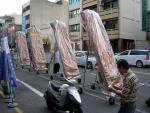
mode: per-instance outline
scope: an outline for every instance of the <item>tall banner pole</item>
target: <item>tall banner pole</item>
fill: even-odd
[[[17,86],[16,81],[16,76],[13,65],[11,56],[9,47],[8,42],[8,38],[7,33],[4,33],[3,37],[2,38],[1,44],[2,48],[2,55],[1,60],[3,65],[2,66],[1,71],[2,73],[1,78],[3,91],[6,96],[5,101],[7,104],[8,102],[8,107],[11,108],[13,108],[17,106],[19,104],[15,103],[14,95],[15,91],[15,90]]]

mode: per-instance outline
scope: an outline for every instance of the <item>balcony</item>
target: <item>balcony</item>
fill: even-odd
[[[118,39],[119,37],[119,30],[117,29],[111,29],[107,30],[107,32],[109,39]]]
[[[89,40],[88,35],[88,33],[87,32],[83,32],[83,40]]]
[[[29,10],[25,12],[23,12],[23,16],[31,15],[30,14],[30,10]]]
[[[113,18],[118,18],[119,16],[119,9],[117,8],[112,8],[114,9],[106,10],[102,10],[100,11],[100,15],[103,21],[104,20],[105,20]]]
[[[119,37],[119,30],[117,29],[111,29],[107,30],[107,32],[109,39],[118,39]],[[88,35],[88,33],[87,32],[83,32],[83,40],[89,40]]]
[[[94,5],[97,5],[97,0],[83,0],[83,9]]]

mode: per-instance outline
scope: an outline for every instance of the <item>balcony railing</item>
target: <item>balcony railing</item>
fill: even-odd
[[[117,29],[111,29],[107,30],[107,32],[109,39],[118,39],[119,37],[119,30]],[[83,36],[82,34],[83,38],[83,40],[89,40],[88,35],[88,33],[87,32],[83,32]]]
[[[97,4],[97,0],[83,0],[83,8],[89,7]]]
[[[106,19],[116,18],[119,17],[119,9],[117,8],[112,8],[114,9],[106,10],[102,10],[100,11],[100,15],[103,20]]]
[[[118,39],[119,37],[119,30],[117,29],[108,29],[107,32],[109,38],[112,39]]]

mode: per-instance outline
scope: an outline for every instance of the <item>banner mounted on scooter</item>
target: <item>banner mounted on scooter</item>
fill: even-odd
[[[60,54],[60,59],[61,57],[62,64],[64,71],[64,76],[68,79],[75,78],[73,77],[79,76],[79,71],[76,61],[75,57],[71,44],[69,37],[68,31],[66,26],[63,22],[57,21],[55,21],[51,23],[50,24],[53,30],[54,34],[55,42],[52,42],[56,44],[55,46],[57,46]]]
[[[99,15],[95,12],[91,10],[86,10],[82,12],[81,13],[81,14],[83,22],[84,27],[88,34],[90,43],[92,43],[92,47],[94,51],[94,54],[97,60],[98,66],[98,72],[100,81],[104,86],[106,89],[109,85],[117,83],[121,83],[121,80],[120,75],[117,68],[116,62],[115,60],[113,51],[109,40],[108,36],[101,19]]]

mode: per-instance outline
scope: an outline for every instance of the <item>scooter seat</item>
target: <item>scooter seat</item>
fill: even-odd
[[[57,84],[51,83],[51,86],[54,91],[59,92],[60,86],[55,85]]]

